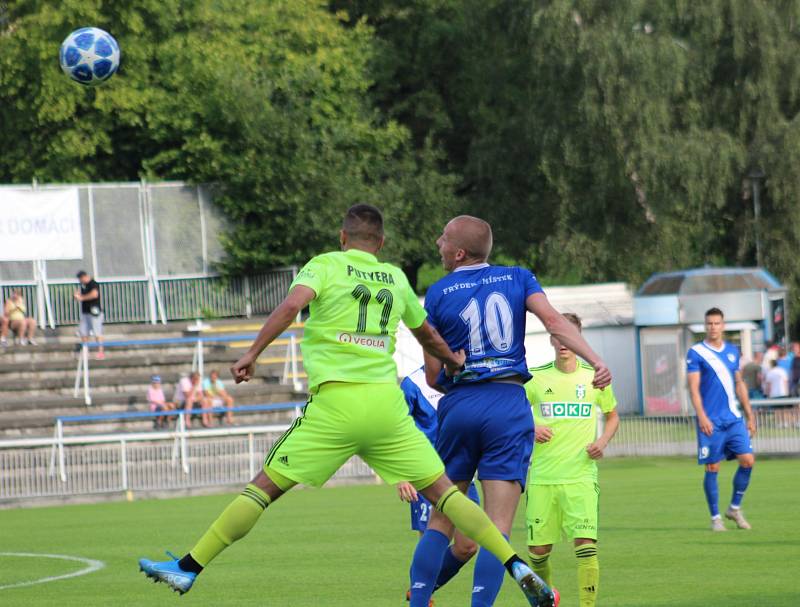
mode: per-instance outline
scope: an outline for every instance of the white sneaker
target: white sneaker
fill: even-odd
[[[728,531],[723,522],[721,517],[715,517],[711,519],[711,530],[715,532],[721,532]]]
[[[0,347],[8,347],[8,342],[6,338],[2,338],[1,340],[0,338]]]
[[[28,341],[29,344],[33,346],[37,346],[38,344],[38,343],[34,338],[30,338]]]
[[[739,529],[748,530],[752,528],[748,521],[745,518],[740,508],[729,507],[725,513],[725,517],[730,520],[734,521]]]

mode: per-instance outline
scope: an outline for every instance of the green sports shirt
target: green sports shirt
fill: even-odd
[[[617,403],[611,385],[602,390],[592,388],[594,368],[579,360],[576,370],[572,373],[563,373],[553,363],[530,369],[533,377],[524,387],[532,407],[536,426],[546,426],[552,428],[553,436],[549,442],[535,444],[529,480],[529,484],[535,485],[572,483],[586,480],[597,481],[597,463],[588,456],[585,448],[597,438],[597,410],[607,413],[615,409]]]
[[[393,356],[398,325],[401,319],[411,330],[420,327],[427,315],[401,269],[390,264],[381,262],[372,254],[355,249],[342,252],[331,252],[314,257],[300,271],[291,286],[303,285],[313,290],[316,295],[310,304],[310,316],[305,325],[304,337],[301,346],[310,390],[327,381],[363,383],[397,383],[397,371]]]

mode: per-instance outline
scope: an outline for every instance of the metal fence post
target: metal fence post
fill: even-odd
[[[120,450],[121,480],[122,490],[124,491],[128,489],[128,480],[127,463],[126,442],[123,438],[120,442]]]
[[[254,434],[249,432],[248,437],[248,459],[249,467],[248,465],[249,477],[247,478],[254,478],[255,474],[255,455]]]
[[[243,288],[245,300],[245,314],[246,318],[252,318],[252,305],[249,276],[245,275],[243,278]]]
[[[83,342],[81,350],[81,355],[83,366],[83,368],[84,401],[86,405],[91,405],[92,401],[89,383],[89,366],[88,345]]]

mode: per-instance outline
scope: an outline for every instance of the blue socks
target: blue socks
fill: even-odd
[[[433,593],[442,565],[444,558],[450,544],[450,538],[438,531],[429,529],[423,535],[417,545],[412,562],[411,571],[410,607],[428,607],[430,599]]]
[[[491,607],[494,603],[503,583],[505,575],[505,567],[493,554],[486,550],[480,549],[476,562],[473,579],[472,601],[471,603],[472,607]],[[508,541],[508,536],[503,535]]]
[[[731,502],[732,507],[737,508],[740,506],[746,490],[749,484],[752,471],[752,467],[747,468],[740,466],[735,474],[733,481],[733,494]]]
[[[718,499],[719,496],[717,479],[718,473],[706,471],[704,478],[704,491],[708,505],[712,518],[719,516]]]
[[[438,578],[435,585],[435,590],[443,586],[453,578],[466,563],[455,557],[451,549],[446,550],[441,566]]]

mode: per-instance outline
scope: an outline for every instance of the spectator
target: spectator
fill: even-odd
[[[185,422],[187,429],[191,427],[191,418],[194,407],[198,405],[201,410],[206,410],[211,408],[210,401],[204,396],[202,387],[200,373],[194,372],[188,377],[183,375],[176,386],[175,394],[173,399],[176,403],[177,407],[186,411]],[[211,427],[211,413],[201,413],[201,422],[204,427]]]
[[[101,306],[99,284],[86,272],[82,270],[76,274],[81,286],[74,293],[74,298],[82,304],[79,317],[79,332],[83,343],[88,342],[90,335],[94,335],[96,340],[99,345],[97,359],[102,361],[105,357],[103,342],[103,327],[104,315]]]
[[[771,362],[772,367],[765,377],[765,387],[766,393],[769,398],[781,398],[789,396],[789,380],[788,375],[785,370],[779,364],[777,359]]]
[[[800,383],[800,343],[796,342],[792,342],[792,348],[795,356],[792,361],[790,376],[790,394],[797,396],[798,394],[798,387]]]
[[[762,367],[763,359],[763,352],[756,352],[752,361],[748,362],[742,369],[742,376],[747,386],[749,397],[751,400],[765,398],[762,391],[763,379]]]
[[[217,370],[212,370],[209,377],[203,381],[203,387],[204,395],[210,400],[213,407],[220,407],[225,406],[228,410],[224,415],[223,421],[229,424],[233,424],[233,413],[230,409],[234,406],[234,400],[227,392],[223,383],[219,378],[219,374]]]
[[[792,342],[788,351],[782,348],[779,351],[778,365],[786,371],[787,378],[791,378],[792,367],[795,356],[795,349],[797,346],[797,342]]]
[[[147,398],[151,412],[164,412],[174,410],[176,406],[173,402],[166,401],[163,390],[160,376],[156,375],[151,377],[151,384],[147,392]],[[166,427],[168,423],[168,417],[166,415],[155,418],[154,428]]]
[[[36,329],[36,321],[32,317],[28,317],[25,300],[20,289],[15,289],[12,293],[11,297],[6,300],[3,309],[3,316],[5,320],[0,328],[0,340],[5,345],[8,343],[6,337],[9,329],[16,333],[19,344],[24,345],[31,344],[36,346],[36,342],[34,338]]]
[[[0,311],[0,347],[8,347],[7,336],[9,324],[9,321],[6,315],[5,315],[4,306]]]

